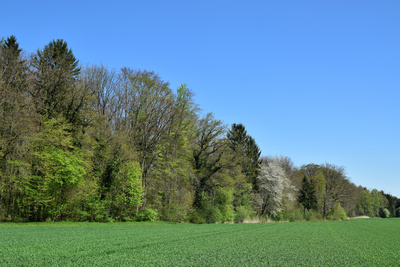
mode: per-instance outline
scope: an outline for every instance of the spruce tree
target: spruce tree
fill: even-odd
[[[236,154],[236,159],[242,166],[242,170],[244,175],[246,176],[247,182],[252,184],[254,190],[257,191],[258,190],[257,181],[257,176],[259,175],[261,166],[261,151],[254,139],[254,138],[247,134],[247,132],[243,124],[239,123],[239,124],[234,123],[231,127],[227,134],[228,145],[231,150]]]
[[[300,190],[299,201],[299,203],[303,205],[304,209],[304,215],[306,210],[316,209],[317,205],[316,191],[313,185],[306,176],[304,176],[302,182],[302,186]]]
[[[44,115],[48,118],[53,118],[62,113],[69,113],[71,107],[75,101],[74,96],[75,91],[74,88],[76,79],[80,73],[80,69],[78,66],[78,61],[68,47],[67,43],[61,39],[54,40],[45,46],[43,50],[38,50],[32,61],[35,77],[35,89],[33,93],[37,110],[42,115]],[[67,118],[71,121],[73,119]]]

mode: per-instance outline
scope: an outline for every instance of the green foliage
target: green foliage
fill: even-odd
[[[400,217],[400,207],[396,209],[395,217]]]
[[[276,216],[273,216],[273,220],[276,221],[284,221],[285,217],[285,214],[283,212],[279,212]]]
[[[303,211],[299,209],[296,209],[294,210],[290,213],[289,213],[287,217],[290,222],[298,222],[303,220],[304,219],[304,215],[305,215],[304,211]]]
[[[376,216],[375,215],[373,211],[373,202],[372,197],[369,190],[368,189],[364,189],[361,194],[358,201],[358,210],[361,216],[362,215],[367,215],[372,217]]]
[[[156,210],[149,208],[145,208],[145,209],[138,212],[135,218],[136,221],[149,221],[153,222],[157,220],[158,213],[157,210]]]
[[[79,61],[75,57],[72,52],[72,50],[68,48],[67,42],[61,39],[57,39],[50,42],[45,46],[43,50],[38,50],[37,55],[35,59],[40,61],[40,63],[45,64],[49,67],[56,69],[66,68],[64,69],[73,76],[77,76],[80,72],[80,68],[78,67]]]
[[[251,214],[249,214],[249,212],[247,208],[243,206],[240,206],[236,208],[235,217],[234,219],[235,223],[243,223],[244,220],[249,219]]]
[[[32,59],[32,66],[34,70],[35,82],[33,91],[35,106],[38,113],[48,118],[55,118],[62,114],[71,122],[75,121],[80,109],[83,105],[82,98],[78,99],[77,89],[74,83],[80,72],[80,68],[78,66],[78,62],[72,52],[68,47],[67,43],[61,39],[51,41],[43,50],[38,50]]]
[[[309,211],[304,212],[306,213],[301,212],[304,214],[304,220],[306,221],[310,221],[314,222],[316,221],[320,221],[324,220],[323,216],[324,215],[316,211],[311,210]]]
[[[207,223],[205,218],[204,214],[199,211],[195,211],[190,214],[190,222],[194,223],[195,224],[203,224]]]
[[[304,213],[306,209],[309,210],[317,208],[317,203],[316,192],[315,188],[313,184],[309,182],[309,179],[305,176],[304,175],[303,179],[299,197],[298,202],[303,205],[304,209]]]
[[[141,175],[142,175],[140,165],[136,162],[129,162],[124,164],[120,167],[118,172],[113,182],[111,194],[112,192],[114,200],[114,205],[119,209],[117,214],[121,214],[121,216],[130,216],[135,214],[138,207],[142,204],[143,196],[143,188],[142,184]]]
[[[58,221],[62,220],[107,222],[156,219],[176,222],[219,223],[241,222],[255,214],[269,214],[278,220],[301,221],[303,215],[310,220],[331,214],[332,218],[341,218],[342,211],[332,205],[339,201],[349,214],[357,212],[374,216],[386,216],[385,208],[394,216],[399,203],[398,199],[382,192],[355,189],[345,176],[344,168],[329,164],[321,165],[309,164],[296,171],[289,161],[277,160],[267,176],[260,180],[261,166],[260,149],[253,138],[248,134],[243,124],[233,124],[228,131],[226,125],[209,113],[201,118],[191,90],[184,83],[175,91],[153,71],[135,71],[126,67],[115,73],[102,66],[79,67],[79,63],[65,41],[61,39],[51,41],[27,60],[14,35],[0,41],[0,221]],[[295,186],[300,187],[302,176],[309,177],[303,184],[298,200],[295,196]],[[297,208],[300,204],[305,210],[302,216]]]
[[[223,215],[221,211],[218,207],[212,206],[205,211],[205,218],[207,223],[217,223],[223,221],[224,219]]]
[[[332,219],[335,220],[346,220],[347,218],[346,214],[343,208],[341,207],[340,202],[336,202],[336,203],[333,210]]]
[[[380,213],[380,217],[385,218],[390,218],[390,212],[387,208],[383,208]]]
[[[73,147],[71,134],[68,130],[70,126],[65,121],[62,117],[48,120],[44,122],[44,129],[41,136],[37,137],[34,141],[36,148],[33,154],[32,163],[33,171],[31,180],[28,185],[27,192],[31,202],[36,203],[36,209],[46,210],[39,216],[43,219],[48,216],[54,219],[61,219],[67,207],[66,205],[70,195],[80,183],[86,174],[85,164],[81,152]]]
[[[253,189],[258,190],[257,179],[256,179],[260,172],[261,164],[261,151],[255,141],[247,132],[243,124],[239,123],[239,124],[233,123],[230,129],[227,133],[227,139],[229,148],[234,152],[234,156],[236,161],[242,166],[242,170],[247,182],[253,185]]]
[[[233,189],[229,188],[220,188],[217,192],[216,196],[215,197],[215,203],[216,205],[214,213],[219,215],[217,216],[216,214],[215,221],[218,222],[224,223],[227,222],[232,222],[234,217],[234,212],[232,204],[233,198]]]

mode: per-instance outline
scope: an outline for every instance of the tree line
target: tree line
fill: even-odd
[[[193,99],[193,93],[185,83],[174,90],[154,72],[137,70],[125,67],[117,71],[98,65],[81,66],[64,40],[54,40],[30,55],[25,56],[14,35],[0,41],[0,221],[97,221],[101,222],[143,220],[188,221],[196,223],[241,222],[255,216],[277,220],[342,219],[348,216],[362,215],[388,217],[399,216],[400,199],[375,189],[371,191],[350,182],[343,167],[330,164],[310,164],[296,167],[289,157],[262,157],[260,149],[243,124],[235,123],[229,127],[211,113],[202,114]]]

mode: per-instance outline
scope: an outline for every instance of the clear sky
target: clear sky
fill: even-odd
[[[310,163],[328,163],[344,166],[351,181],[371,189],[375,188],[400,197],[400,120],[400,1],[347,1],[268,0],[262,1],[171,1],[86,1],[5,1],[1,2],[0,37],[15,35],[25,52],[33,52],[55,39],[64,39],[82,64],[103,64],[111,68],[128,67],[155,71],[174,88],[185,82],[195,93],[195,100],[205,112],[213,112],[216,118],[229,124],[242,122],[261,148],[263,155],[282,155],[290,157],[297,166]]]

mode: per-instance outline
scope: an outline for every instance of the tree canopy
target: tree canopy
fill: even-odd
[[[65,40],[54,40],[27,57],[14,35],[0,40],[0,221],[59,221],[63,220],[108,222],[113,221],[149,220],[184,221],[197,223],[238,222],[251,218],[282,220],[340,219],[344,216],[366,215],[375,217],[399,216],[400,201],[395,197],[375,189],[370,190],[353,184],[347,176],[344,167],[328,164],[310,164],[296,167],[289,157],[262,157],[261,149],[242,123],[234,123],[229,126],[209,112],[202,113],[195,102],[192,90],[185,83],[174,89],[154,71],[136,70],[126,67],[113,71],[101,65],[81,66]]]

